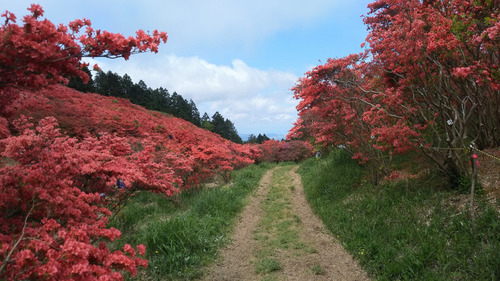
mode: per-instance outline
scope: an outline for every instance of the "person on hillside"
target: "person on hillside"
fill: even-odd
[[[126,188],[126,186],[123,181],[122,179],[118,178],[116,184],[117,187],[120,188]]]

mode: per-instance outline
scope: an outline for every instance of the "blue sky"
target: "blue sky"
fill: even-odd
[[[284,0],[214,0],[210,1],[194,0],[144,0],[140,1],[52,0],[40,1],[0,0],[1,13],[7,10],[16,14],[19,23],[31,3],[39,3],[44,9],[46,18],[55,23],[67,23],[78,18],[86,18],[91,20],[94,28],[131,35],[138,29],[166,31],[169,37],[168,42],[160,47],[159,54],[135,54],[129,61],[97,59],[90,63],[97,62],[103,70],[129,74],[135,82],[142,80],[152,88],[163,87],[195,102],[201,114],[206,112],[211,116],[217,111],[232,121],[241,135],[264,133],[271,136],[284,136],[297,118],[295,107],[297,103],[290,89],[304,73],[329,58],[341,57],[362,51],[360,46],[368,34],[360,16],[366,14],[369,0],[310,0],[306,1]]]

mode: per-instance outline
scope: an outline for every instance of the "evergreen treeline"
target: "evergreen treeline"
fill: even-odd
[[[238,134],[236,129],[233,123],[229,119],[225,119],[219,112],[215,112],[215,113],[210,120],[209,116],[206,112],[201,119],[202,127],[213,132],[218,134],[223,137],[236,143],[242,144],[243,142],[241,138]]]
[[[243,143],[242,139],[240,138],[234,125],[229,119],[225,119],[218,111],[210,118],[206,112],[202,119],[195,103],[191,100],[188,101],[174,91],[171,95],[167,89],[161,87],[154,90],[146,85],[141,79],[138,83],[134,83],[128,74],[121,76],[116,73],[99,71],[93,79],[91,73],[87,67],[85,70],[91,78],[88,84],[84,84],[79,78],[71,78],[68,84],[68,86],[82,92],[94,92],[106,96],[119,97],[129,99],[132,103],[143,106],[148,109],[167,113],[190,122],[199,127],[204,128],[218,134],[223,137],[236,143]]]
[[[248,140],[244,143],[252,143],[261,144],[265,141],[270,140],[270,138],[266,136],[266,134],[255,136],[256,135],[251,134],[248,138]]]

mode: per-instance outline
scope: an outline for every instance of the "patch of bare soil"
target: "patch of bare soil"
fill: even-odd
[[[489,195],[490,199],[495,200],[500,200],[500,147],[495,149],[488,149],[483,152],[485,153],[478,153],[478,160],[479,164],[478,171],[478,176],[479,180]]]
[[[289,173],[290,181],[295,187],[289,190],[292,194],[292,205],[294,213],[298,215],[301,223],[300,238],[302,242],[318,250],[311,253],[306,253],[299,255],[293,255],[284,253],[278,258],[282,268],[280,274],[276,277],[281,280],[370,280],[367,275],[356,262],[328,232],[321,221],[315,216],[305,198],[300,176],[296,173],[297,165]],[[274,170],[269,170],[261,181],[257,194],[244,210],[239,221],[236,226],[231,244],[221,253],[221,257],[216,264],[208,269],[203,280],[259,280],[263,277],[257,274],[253,262],[259,247],[258,242],[254,240],[253,233],[257,227],[263,212],[260,205],[269,190]],[[321,274],[315,274],[310,270],[316,266],[321,268]]]

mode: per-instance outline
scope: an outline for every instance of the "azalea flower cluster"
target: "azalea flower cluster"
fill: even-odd
[[[33,88],[60,82],[66,82],[68,76],[79,76],[87,82],[89,78],[82,68],[88,64],[81,63],[81,57],[100,57],[117,58],[122,57],[127,60],[131,54],[148,51],[157,52],[160,42],[166,43],[167,33],[154,30],[151,36],[141,30],[137,31],[136,37],[125,38],[123,35],[94,29],[89,19],[78,19],[65,26],[61,24],[57,26],[46,19],[41,19],[44,13],[40,5],[32,4],[28,10],[32,13],[24,17],[22,26],[17,24],[15,15],[7,11],[1,15],[6,20],[0,29],[1,42],[0,63],[0,71],[2,88],[9,85]]]
[[[498,92],[500,88],[499,75],[500,16],[497,1],[458,0],[438,1],[377,0],[368,5],[370,12],[364,19],[369,31],[365,53],[353,54],[343,58],[331,59],[306,73],[293,89],[296,98],[300,100],[298,107],[299,117],[288,137],[311,139],[327,148],[341,145],[353,153],[353,157],[363,163],[369,162],[376,166],[376,170],[386,173],[392,155],[416,151],[426,156],[453,180],[469,174],[469,166],[461,150],[468,147],[473,142],[481,148],[500,145],[500,133],[498,129],[500,118]]]
[[[314,147],[308,142],[299,140],[279,141],[271,139],[263,142],[262,144],[257,145],[260,150],[260,154],[255,161],[262,162],[276,163],[281,162],[299,162],[308,158],[313,154]]]

